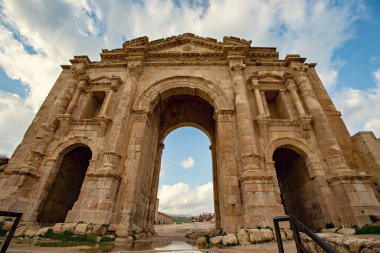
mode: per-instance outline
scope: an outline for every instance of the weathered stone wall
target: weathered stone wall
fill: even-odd
[[[360,141],[366,137],[362,134],[351,138],[344,124],[315,71],[315,64],[309,64],[298,55],[289,55],[280,60],[275,48],[252,47],[249,41],[227,36],[223,42],[188,34],[150,42],[145,36],[125,42],[122,48],[102,51],[100,62],[91,61],[85,56],[75,56],[70,65],[64,65],[62,72],[15,152],[0,177],[0,204],[7,210],[23,212],[23,222],[36,222],[51,193],[55,191],[54,183],[60,176],[64,156],[76,147],[88,147],[92,153],[82,185],[78,199],[66,216],[65,223],[85,222],[99,225],[123,237],[144,232],[152,233],[164,137],[180,126],[194,126],[204,131],[210,137],[213,166],[214,200],[217,227],[235,233],[239,228],[271,225],[273,216],[289,213],[288,207],[281,202],[282,195],[294,202],[302,202],[308,211],[317,206],[321,210],[311,215],[312,225],[320,229],[325,223],[362,225],[369,222],[369,214],[380,215],[380,205],[374,194],[377,178],[378,141],[374,137],[364,144]],[[307,189],[296,198],[286,187],[281,186],[278,165],[273,156],[276,150],[283,148],[288,149],[298,154],[302,166],[295,166],[301,176],[289,180],[298,182],[300,189]],[[283,165],[281,169],[292,170],[291,166]]]

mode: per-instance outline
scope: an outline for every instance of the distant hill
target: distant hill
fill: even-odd
[[[184,216],[172,216],[171,214],[171,217],[175,223],[179,224],[184,223],[188,223],[192,222],[192,217]]]

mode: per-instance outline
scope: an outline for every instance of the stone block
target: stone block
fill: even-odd
[[[14,234],[15,237],[19,236],[24,235],[25,231],[30,227],[28,226],[21,226],[17,228]]]
[[[93,224],[92,227],[91,233],[97,235],[102,235],[104,234],[106,230],[105,226],[104,226],[100,224]],[[118,236],[125,237],[125,236],[118,235]]]
[[[237,236],[234,234],[228,234],[224,236],[223,235],[222,241],[223,245],[236,245],[238,242]]]
[[[349,235],[354,235],[355,233],[355,229],[353,228],[342,228],[337,231],[338,234]]]
[[[217,245],[222,243],[222,240],[223,236],[217,236],[210,238],[210,244],[213,245]]]
[[[200,246],[206,246],[208,245],[206,237],[198,237],[197,240],[197,245]]]
[[[237,234],[238,239],[239,243],[244,244],[250,243],[249,242],[249,237],[247,233],[244,229],[240,229]]]
[[[72,233],[74,233],[75,228],[77,225],[77,223],[65,223],[62,228],[61,232],[68,231]]]
[[[258,229],[248,229],[247,231],[249,236],[249,240],[254,243],[259,243],[263,241],[262,236],[262,234],[260,230]]]
[[[40,228],[39,226],[30,226],[24,231],[24,235],[29,237],[33,237],[35,236],[37,232]]]
[[[43,236],[50,230],[48,229],[52,229],[52,227],[42,227],[44,228],[40,228],[39,231],[38,229],[35,235],[36,236]]]
[[[12,221],[5,221],[2,228],[3,230],[8,231],[12,228],[14,222]]]
[[[274,236],[271,230],[269,229],[260,229],[262,240],[263,242],[272,241],[274,238]]]
[[[81,223],[79,225],[78,223],[74,230],[74,234],[79,235],[85,235],[87,231],[88,225],[89,224]]]
[[[294,238],[293,235],[293,231],[291,229],[287,228],[284,228],[282,229],[285,234],[287,240],[292,240]]]
[[[62,230],[64,223],[56,223],[53,227],[53,229],[52,227],[54,233],[58,233],[63,232]]]

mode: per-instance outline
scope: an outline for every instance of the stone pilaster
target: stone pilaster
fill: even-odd
[[[155,158],[153,175],[152,176],[152,187],[150,196],[149,215],[146,226],[150,227],[151,231],[155,230],[153,228],[155,217],[155,212],[158,204],[157,199],[158,188],[160,172],[161,167],[162,155],[163,150],[165,146],[162,142],[157,145],[156,157]]]
[[[217,159],[218,183],[219,193],[219,203],[221,218],[221,227],[228,233],[236,232],[241,226],[244,226],[242,205],[241,200],[241,191],[240,191],[238,174],[237,161],[235,153],[235,139],[236,137],[234,123],[233,124],[234,116],[234,111],[216,111],[215,114],[217,132],[216,141],[218,155]]]
[[[122,94],[117,107],[118,109],[114,117],[112,126],[110,130],[110,137],[107,141],[107,145],[106,146],[108,150],[118,150],[123,143],[125,139],[120,137],[125,134],[124,130],[128,125],[133,103],[139,78],[142,73],[144,64],[145,54],[142,52],[136,56],[131,57],[127,58],[128,63],[127,72],[127,80],[121,93]]]
[[[146,134],[149,124],[150,112],[144,111],[134,111],[132,117],[132,121],[131,132],[127,149],[127,159],[125,163],[125,169],[121,175],[121,181],[114,218],[111,226],[116,232],[117,236],[125,237],[135,230],[141,230],[141,224],[136,217],[136,212],[140,211],[137,208],[139,193],[139,182],[141,181],[142,173],[140,172],[143,157],[141,153],[144,147]]]

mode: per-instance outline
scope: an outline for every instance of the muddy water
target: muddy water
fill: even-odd
[[[117,252],[123,253],[124,252],[187,252],[191,253],[204,252],[217,252],[204,249],[200,249],[196,246],[184,241],[161,241],[146,241],[117,244],[112,243],[90,244],[81,244],[57,242],[40,242],[36,243],[26,242],[13,242],[9,247],[7,252],[21,253],[44,252],[64,253],[68,252],[79,253],[94,253]]]

